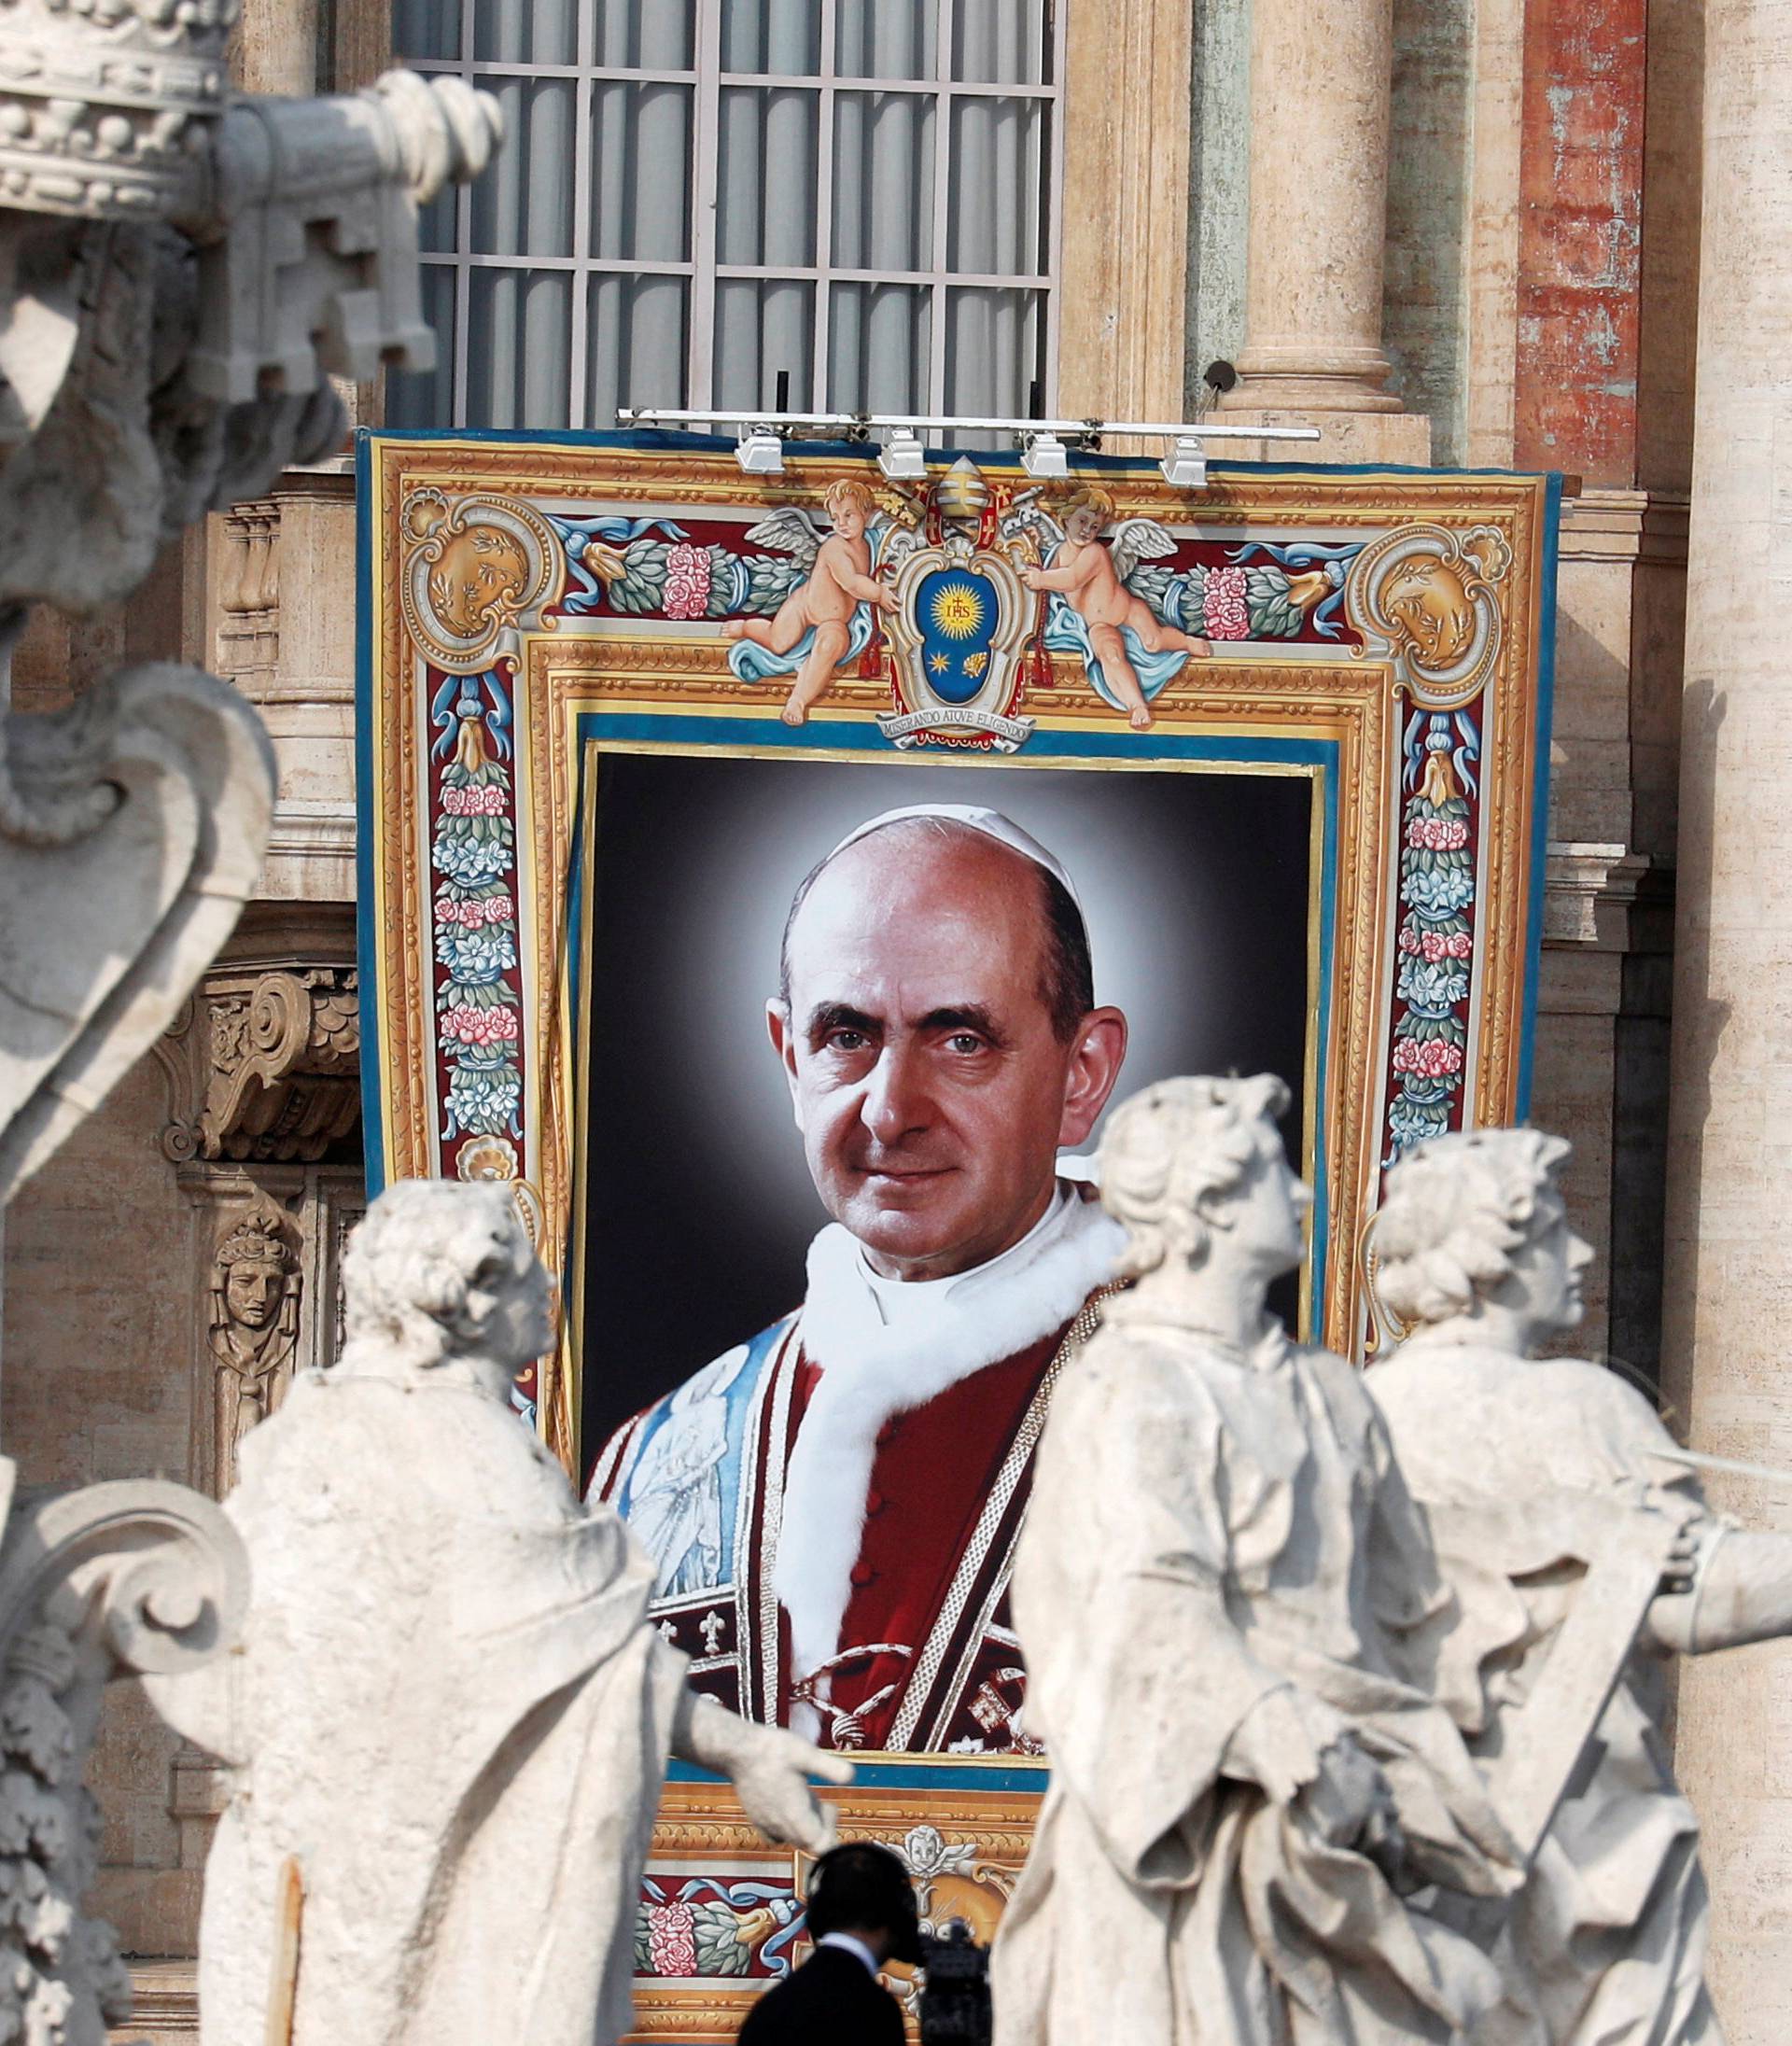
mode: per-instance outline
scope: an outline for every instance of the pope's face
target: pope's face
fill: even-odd
[[[1008,1249],[1042,1217],[1053,1195],[1057,1148],[1084,1141],[1106,1101],[1125,1054],[1126,1022],[1115,1009],[1092,1011],[1068,1044],[1055,1036],[1042,986],[1044,928],[1039,869],[998,843],[970,834],[919,834],[898,828],[874,834],[839,855],[816,880],[790,935],[790,1008],[769,1005],[771,1038],[784,1063],[809,1169],[826,1210],[862,1243],[873,1268],[888,1276],[927,1280],[970,1269]]]

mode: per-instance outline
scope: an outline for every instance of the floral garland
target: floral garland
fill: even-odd
[[[744,553],[692,540],[683,527],[669,520],[609,517],[576,519],[555,516],[549,521],[565,544],[568,568],[567,615],[655,615],[682,623],[773,614],[807,575],[806,565],[789,554]],[[1273,544],[1253,542],[1232,549],[1225,564],[1195,564],[1177,569],[1141,563],[1127,582],[1167,623],[1217,642],[1299,638],[1309,628],[1323,639],[1338,637],[1344,581],[1362,542]]]
[[[570,618],[609,611],[621,615],[656,615],[681,622],[773,614],[807,574],[805,564],[789,553],[737,554],[719,544],[692,541],[684,527],[670,520],[549,517],[565,548],[569,585],[562,608]]]
[[[643,1883],[634,1941],[637,1974],[676,1979],[725,1976],[779,1979],[791,1971],[791,1946],[801,1928],[801,1904],[787,1885],[701,1876],[689,1878],[673,1887],[671,1878],[648,1876]]]
[[[502,674],[495,670],[478,678],[447,679],[432,705],[433,757],[441,764],[430,862],[438,879],[434,900],[434,955],[441,976],[435,999],[439,1055],[449,1076],[442,1138],[521,1136],[520,992],[516,984],[519,957],[515,904],[511,881],[516,862],[512,781],[505,761],[509,754],[510,694]]]
[[[1477,793],[1474,770],[1479,756],[1478,732],[1468,714],[1415,711],[1406,729],[1403,788],[1408,792],[1403,817],[1396,997],[1400,1005],[1390,1062],[1400,1086],[1389,1108],[1389,1165],[1405,1151],[1449,1129],[1459,1117],[1474,946],[1472,913],[1476,886],[1472,799]]]
[[[1253,541],[1231,551],[1227,564],[1197,563],[1177,569],[1145,563],[1133,569],[1126,583],[1168,624],[1214,642],[1299,638],[1309,626],[1323,639],[1338,636],[1344,582],[1362,543],[1274,545]]]

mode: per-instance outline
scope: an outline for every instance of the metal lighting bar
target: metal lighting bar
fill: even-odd
[[[782,413],[753,408],[707,409],[620,407],[616,416],[622,426],[679,425],[735,427],[771,431],[832,427],[861,434],[878,428],[996,431],[1026,438],[1051,436],[1080,441],[1101,434],[1177,439],[1314,441],[1323,438],[1318,427],[1217,425],[1206,419],[1180,422],[1138,422],[1088,418],[1046,420],[931,413]]]

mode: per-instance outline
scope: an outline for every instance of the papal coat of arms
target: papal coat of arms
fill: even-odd
[[[941,544],[915,548],[903,557],[894,583],[897,605],[889,628],[893,646],[892,689],[897,710],[878,720],[883,732],[900,748],[913,747],[923,734],[979,734],[998,750],[1014,752],[1033,730],[1033,721],[1014,715],[1022,691],[1021,654],[1034,626],[1036,607],[1006,554],[976,546],[964,535],[948,534]]]
[[[1176,554],[1174,537],[1155,520],[1123,520],[1107,544],[1113,503],[1105,491],[1078,490],[1057,523],[1036,490],[997,497],[974,463],[960,455],[920,498],[842,480],[823,494],[829,533],[796,505],[782,505],[746,536],[792,557],[798,568],[772,618],[730,618],[722,627],[730,666],[744,682],[791,679],[783,722],[801,725],[840,672],[857,660],[884,664],[895,709],[876,722],[894,746],[945,745],[1014,752],[1033,730],[1033,720],[1020,716],[1028,668],[1057,652],[1077,652],[1094,691],[1141,729],[1151,723],[1150,699],[1188,660],[1204,658],[1210,644],[1128,585],[1133,568]]]

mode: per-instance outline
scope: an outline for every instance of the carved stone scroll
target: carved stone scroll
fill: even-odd
[[[86,2046],[130,2013],[130,1984],[109,1927],[80,1914],[97,1861],[99,1811],[82,1778],[105,1682],[117,1675],[170,1675],[199,1666],[234,1638],[248,1599],[247,1562],[236,1534],[217,1508],[182,1487],[158,1482],[108,1483],[18,1504],[12,1499],[14,1466],[0,1459],[0,1512],[7,1516],[0,1553],[0,2017],[15,2021],[4,2036],[43,2046]]]
[[[156,1049],[171,1082],[171,1119],[161,1133],[161,1149],[173,1160],[318,1160],[354,1130],[359,1114],[359,1016],[355,969],[332,965],[292,970],[219,969],[208,976],[193,1008]]]

